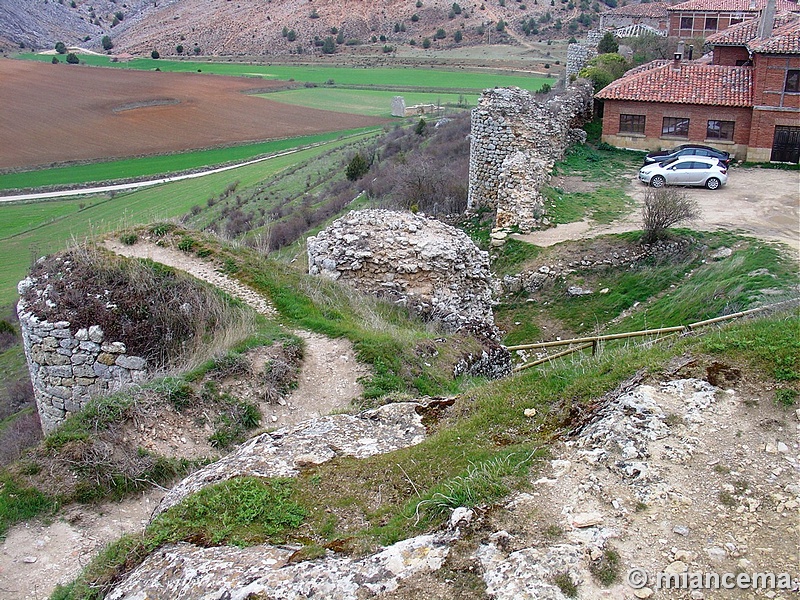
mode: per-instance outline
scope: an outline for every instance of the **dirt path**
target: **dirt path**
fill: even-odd
[[[710,191],[703,188],[683,188],[687,195],[697,201],[701,208],[702,218],[690,225],[695,228],[708,231],[725,230],[739,232],[768,241],[777,241],[788,245],[800,261],[800,172],[749,168],[733,168],[728,183],[722,190]],[[587,220],[562,225],[546,230],[513,237],[541,246],[548,246],[572,239],[583,239],[603,234],[618,233],[640,229],[640,210],[646,188],[635,177],[630,180],[626,192],[636,203],[634,210],[623,218],[608,225],[603,225]]]
[[[351,400],[360,396],[362,388],[358,380],[368,374],[367,369],[358,363],[351,344],[346,339],[333,339],[307,331],[295,331],[306,343],[304,358],[297,387],[284,403],[269,406],[265,414],[268,426],[281,426],[293,424],[347,407]],[[180,251],[143,242],[128,246],[114,240],[107,240],[105,246],[114,252],[128,257],[147,258],[186,272],[217,287],[242,300],[258,312],[267,316],[276,316],[276,311],[262,295],[233,279],[215,270],[212,265]]]
[[[34,522],[18,524],[10,530],[0,549],[0,598],[11,600],[38,600],[48,598],[57,584],[68,584],[102,547],[124,534],[141,531],[164,492],[160,490],[151,490],[141,496],[118,503],[109,503],[97,506],[77,506],[67,510],[59,519],[51,523]],[[353,399],[360,396],[362,389],[359,378],[368,375],[368,370],[357,362],[351,343],[344,339],[332,339],[316,333],[295,331],[307,343],[297,388],[280,404],[262,405],[266,426],[271,428],[290,425],[348,407]],[[275,317],[276,311],[265,298],[253,290],[217,271],[211,265],[179,251],[141,242],[128,247],[115,241],[107,241],[106,246],[113,251],[131,257],[147,258],[187,272],[222,289],[245,302],[261,314]]]
[[[11,600],[42,600],[48,598],[57,584],[67,584],[76,577],[82,568],[107,544],[127,533],[134,533],[142,529],[164,493],[160,490],[150,490],[141,496],[120,502],[109,503],[98,506],[76,506],[69,509],[57,520],[51,523],[44,523],[37,520],[19,524],[10,530],[0,549],[0,598]]]

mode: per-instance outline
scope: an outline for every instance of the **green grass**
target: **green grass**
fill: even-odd
[[[431,104],[444,107],[457,106],[461,103],[467,103],[463,108],[474,107],[479,99],[477,94],[460,95],[462,94],[427,92],[405,92],[338,88],[325,86],[314,88],[305,88],[261,94],[258,95],[272,100],[298,106],[370,116],[391,117],[391,99],[399,95],[403,96],[406,106],[421,104]]]
[[[306,515],[306,510],[294,500],[294,481],[285,479],[262,479],[247,477],[233,479],[203,489],[157,517],[140,536],[127,535],[106,547],[84,570],[76,580],[67,586],[58,586],[50,598],[65,600],[91,600],[101,598],[125,566],[136,565],[150,553],[163,544],[185,541],[210,545],[224,544],[249,545],[264,542],[285,540],[287,535],[298,528]]]
[[[113,63],[106,56],[80,55],[81,61],[88,65],[140,70],[153,70],[157,68],[164,72],[196,72],[200,70],[205,73],[273,80],[306,82],[320,84],[333,80],[336,85],[363,86],[380,88],[421,88],[427,90],[480,91],[487,88],[515,86],[533,91],[539,89],[543,83],[553,81],[547,78],[513,74],[513,71],[496,71],[456,69],[448,70],[416,67],[377,68],[305,65],[272,65],[225,62],[213,62],[209,60],[155,60],[142,58],[124,62]],[[24,59],[51,62],[52,56],[26,53],[18,56]],[[71,65],[63,65],[59,68],[69,68]]]
[[[628,213],[634,201],[625,193],[624,189],[631,171],[641,163],[642,153],[632,151],[618,150],[606,145],[597,146],[586,144],[570,148],[566,157],[554,166],[553,175],[580,175],[584,180],[595,184],[597,188],[590,192],[577,192],[565,193],[561,188],[546,186],[541,190],[546,200],[546,213],[551,222],[558,224],[572,223],[587,218],[603,224],[609,223]]]
[[[293,499],[295,483],[290,479],[264,480],[252,477],[244,477],[229,480],[203,489],[157,517],[148,529],[146,535],[152,536],[161,543],[191,539],[196,543],[211,545],[223,544],[245,546],[277,539],[285,539],[282,534],[287,530],[296,529],[301,523],[308,512]]]
[[[793,314],[784,318],[758,319],[747,321],[734,328],[714,332],[703,338],[703,351],[724,356],[736,361],[744,360],[778,382],[800,382],[800,314],[796,309]],[[779,396],[792,400],[781,402],[785,406],[792,406],[798,392],[784,388]]]
[[[547,187],[541,189],[547,203],[547,214],[550,221],[556,224],[562,224],[575,222],[588,218],[598,223],[605,224],[611,223],[628,213],[635,202],[619,187],[609,187],[603,186],[592,192],[580,192],[566,193],[558,187]]]
[[[3,471],[0,475],[0,540],[4,537],[9,527],[19,522],[44,514],[52,513],[59,504],[53,499],[36,489],[27,485]]]
[[[750,238],[722,232],[713,233],[678,230],[679,234],[686,239],[694,238],[684,254],[658,261],[650,260],[633,268],[580,270],[529,296],[525,292],[510,296],[495,308],[496,321],[508,332],[503,341],[509,345],[531,342],[552,337],[541,325],[555,319],[565,331],[578,335],[625,332],[686,324],[748,309],[758,305],[773,303],[792,296],[792,286],[799,282],[796,266],[782,248]],[[711,251],[719,246],[737,246],[734,256],[721,261],[708,261],[700,250],[706,245]],[[574,297],[567,294],[567,288],[573,285],[592,288],[593,294]],[[633,241],[637,234],[631,233],[608,237]],[[604,288],[609,288],[606,294],[597,293]],[[626,310],[631,313],[619,319]]]
[[[219,196],[235,178],[242,188],[254,186],[302,162],[319,156],[333,148],[349,144],[346,139],[318,147],[231,171],[200,178],[164,184],[136,191],[86,199],[72,199],[29,204],[0,204],[0,306],[16,300],[16,285],[25,275],[33,261],[43,255],[63,249],[72,238],[81,239],[133,225],[169,219],[188,213],[193,206],[204,204],[208,198]],[[35,207],[37,222],[25,210]]]
[[[0,189],[22,189],[52,186],[62,186],[127,179],[152,177],[178,172],[249,160],[261,156],[311,144],[330,142],[344,136],[374,131],[378,128],[365,128],[356,130],[333,132],[309,136],[268,141],[259,143],[179,153],[66,166],[0,175]]]

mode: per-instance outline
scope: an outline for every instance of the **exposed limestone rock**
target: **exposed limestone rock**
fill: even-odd
[[[617,473],[633,487],[640,501],[647,502],[668,492],[663,483],[664,475],[650,464],[651,445],[669,435],[669,428],[660,401],[661,395],[668,394],[682,398],[685,405],[685,414],[681,417],[690,427],[699,428],[704,421],[702,411],[715,402],[718,389],[705,381],[694,379],[665,382],[659,387],[643,385],[616,398],[602,408],[581,432],[575,443],[579,453],[592,464],[603,464],[609,469]],[[695,441],[687,437],[662,450],[663,455],[677,461],[684,460],[693,453]]]
[[[425,429],[417,409],[424,406],[420,403],[411,402],[390,404],[355,415],[339,414],[306,421],[295,426],[256,436],[222,459],[191,474],[175,486],[164,497],[154,513],[154,517],[178,503],[185,497],[207,486],[239,476],[274,477],[291,477],[297,475],[302,467],[325,462],[337,456],[350,456],[362,458],[418,444],[425,438]]]
[[[585,141],[585,132],[581,135],[578,131],[583,122],[592,116],[592,85],[587,80],[578,80],[560,95],[539,103],[530,92],[516,88],[497,88],[483,92],[477,107],[472,110],[468,208],[490,207],[497,211],[496,227],[518,227],[525,232],[541,227],[545,213],[543,198],[538,191],[547,180],[555,162],[563,158],[566,148],[572,143]]]
[[[336,221],[324,231],[308,239],[309,273],[345,282],[362,291],[390,299],[407,306],[424,317],[439,321],[452,331],[477,324],[493,325],[489,263],[488,253],[479,250],[464,232],[424,215],[384,210],[365,210],[352,212]]]
[[[228,547],[201,548],[188,544],[178,544],[163,548],[149,557],[106,596],[107,600],[178,600],[224,598],[231,600],[266,597],[275,600],[303,598],[324,598],[328,600],[357,600],[395,590],[399,582],[415,575],[440,569],[447,556],[452,536],[426,535],[402,541],[368,557],[357,559],[329,556],[322,559],[288,565],[292,550],[267,546],[257,546],[243,549]]]
[[[562,600],[565,596],[553,581],[555,575],[561,573],[569,573],[571,577],[576,577],[583,558],[583,551],[579,546],[570,544],[561,544],[542,550],[534,548],[527,548],[507,555],[491,543],[480,547],[476,555],[484,571],[483,578],[487,585],[487,595],[496,600]],[[582,581],[573,581],[576,585]]]

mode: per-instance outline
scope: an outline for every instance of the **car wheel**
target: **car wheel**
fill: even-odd
[[[650,181],[650,185],[655,188],[660,188],[664,186],[666,182],[665,178],[663,176],[659,175],[654,175]]]
[[[720,180],[714,177],[710,178],[706,181],[705,186],[710,190],[715,190],[719,188],[721,184]]]

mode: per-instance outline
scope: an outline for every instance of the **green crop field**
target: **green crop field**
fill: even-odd
[[[230,171],[204,177],[160,185],[129,193],[120,193],[110,198],[106,196],[20,204],[0,204],[0,306],[16,300],[16,283],[24,277],[33,260],[45,254],[62,249],[70,239],[97,235],[123,227],[186,215],[195,204],[204,204],[208,198],[219,195],[233,181],[239,181],[240,186],[247,187],[271,178],[283,170],[349,142],[339,141]]]
[[[45,169],[0,175],[0,189],[19,189],[78,184],[153,176],[247,160],[263,155],[311,144],[330,141],[343,136],[356,135],[376,128],[343,131],[236,146],[165,155],[160,155]]]
[[[368,90],[324,87],[326,88],[305,88],[267,93],[258,95],[274,101],[305,107],[372,116],[389,117],[391,113],[391,102],[393,97],[400,95],[405,99],[406,106],[421,104],[431,104],[444,107],[451,106],[474,107],[479,99],[477,94],[460,94],[429,92],[400,92],[376,90]]]
[[[377,68],[304,65],[279,65],[217,62],[193,60],[134,59],[128,62],[112,62],[107,56],[80,55],[81,61],[88,65],[143,70],[153,70],[157,68],[164,72],[197,72],[275,80],[305,82],[323,84],[332,80],[336,85],[369,86],[378,89],[401,87],[479,91],[486,88],[515,86],[533,91],[539,89],[543,83],[553,81],[545,77],[512,74],[508,71],[503,72],[431,69],[418,67]],[[52,61],[52,55],[27,54],[19,54],[20,58],[48,62]]]

